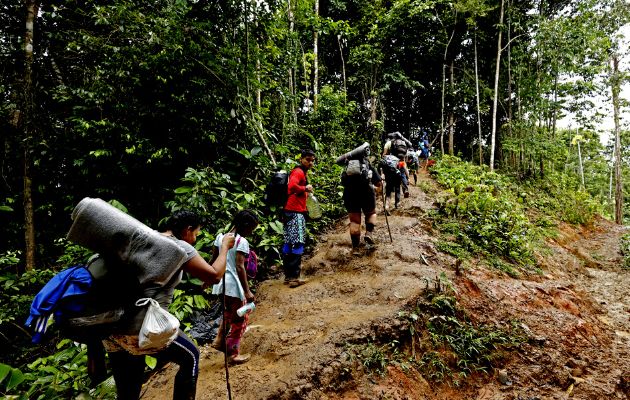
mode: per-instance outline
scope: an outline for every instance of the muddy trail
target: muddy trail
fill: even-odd
[[[434,195],[428,195],[417,187],[411,187],[411,195],[389,218],[394,243],[390,243],[384,216],[379,214],[376,232],[378,250],[357,256],[352,255],[346,220],[340,222],[321,238],[319,243],[302,267],[309,284],[291,289],[278,279],[262,282],[257,289],[257,308],[250,318],[250,327],[243,338],[242,353],[251,353],[251,361],[229,368],[229,375],[233,399],[528,399],[629,399],[630,393],[630,271],[622,269],[618,240],[624,230],[605,220],[598,220],[589,229],[562,225],[558,237],[548,240],[548,248],[536,256],[543,273],[513,278],[481,265],[473,265],[456,275],[455,259],[436,250],[437,233],[432,231],[427,212],[433,207]],[[497,325],[517,319],[529,339],[492,371],[471,375],[460,387],[427,381],[418,371],[389,365],[384,375],[371,374],[347,351],[350,344],[387,343],[409,337],[408,327],[398,313],[419,296],[443,272],[453,284],[460,304],[475,322]],[[223,355],[206,345],[202,350],[197,399],[227,399]],[[153,376],[145,386],[144,399],[162,399],[170,397],[175,367],[170,366]],[[419,182],[432,193],[440,192],[428,175],[421,174]]]

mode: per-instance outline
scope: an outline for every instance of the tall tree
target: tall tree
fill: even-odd
[[[611,58],[611,86],[613,109],[615,144],[614,150],[615,162],[614,166],[615,170],[615,222],[618,224],[623,224],[623,186],[621,168],[622,161],[621,158],[621,132],[619,116],[620,102],[619,93],[620,95],[621,80],[619,68],[619,61],[618,57],[615,53]]]
[[[24,71],[22,96],[23,100],[21,105],[22,109],[20,116],[22,128],[24,132],[23,139],[24,153],[23,164],[24,169],[23,176],[23,196],[24,218],[25,246],[25,267],[28,271],[35,267],[35,253],[36,249],[35,240],[35,231],[34,212],[32,192],[33,187],[32,176],[33,161],[32,154],[32,149],[35,133],[33,65],[34,55],[34,25],[39,7],[38,1],[30,0],[25,0],[26,12],[24,43]]]
[[[315,21],[313,33],[313,51],[314,57],[313,64],[313,107],[315,111],[317,110],[319,89],[319,63],[318,50],[319,28],[319,0],[315,0],[314,9],[314,15]]]
[[[490,171],[494,170],[496,143],[497,119],[498,96],[500,69],[500,64],[502,49],[502,36],[504,13],[504,0],[501,0],[500,17],[499,16],[498,32],[497,47],[495,71],[494,83],[493,106],[491,137],[490,160]]]

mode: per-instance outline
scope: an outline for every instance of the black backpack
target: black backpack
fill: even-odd
[[[265,189],[265,193],[263,199],[264,202],[267,206],[284,207],[286,204],[288,196],[288,185],[289,173],[283,170],[276,172],[272,175],[270,180]]]
[[[403,159],[405,156],[407,152],[407,145],[405,141],[401,139],[394,139],[391,144],[390,154],[391,154],[401,159]]]

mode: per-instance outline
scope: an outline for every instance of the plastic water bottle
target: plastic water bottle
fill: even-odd
[[[321,207],[319,203],[313,193],[309,193],[307,199],[306,203],[308,214],[311,219],[317,219],[321,217],[322,216],[322,212]]]
[[[247,304],[241,307],[237,310],[237,314],[239,317],[243,317],[246,314],[254,310],[255,310],[255,303],[253,302],[249,303],[247,303]]]

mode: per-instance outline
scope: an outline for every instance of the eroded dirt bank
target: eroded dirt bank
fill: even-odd
[[[279,280],[268,280],[259,286],[256,312],[251,315],[249,330],[243,340],[243,352],[253,354],[249,363],[229,368],[232,397],[236,399],[562,399],[570,397],[578,399],[628,399],[630,384],[630,272],[621,268],[619,249],[620,228],[602,219],[590,228],[578,229],[562,225],[560,237],[549,241],[550,250],[538,256],[544,274],[511,278],[482,266],[475,266],[455,276],[454,259],[435,250],[436,235],[429,228],[425,214],[432,207],[433,199],[416,187],[411,187],[412,196],[403,202],[403,208],[389,218],[394,242],[390,244],[384,217],[380,215],[377,229],[378,249],[370,254],[352,257],[346,222],[341,222],[324,237],[303,268],[310,283],[291,290]],[[502,366],[504,384],[497,377],[498,371],[470,377],[460,388],[427,382],[416,370],[403,371],[391,365],[384,377],[368,375],[346,352],[347,344],[372,342],[385,343],[408,337],[408,326],[398,318],[398,312],[422,293],[427,284],[443,271],[454,284],[460,303],[476,321],[497,324],[518,320],[530,339]],[[222,354],[207,346],[203,348],[197,399],[227,398]],[[174,368],[169,368],[147,383],[143,399],[162,399],[170,396]],[[421,176],[426,185],[433,184],[427,176]]]

